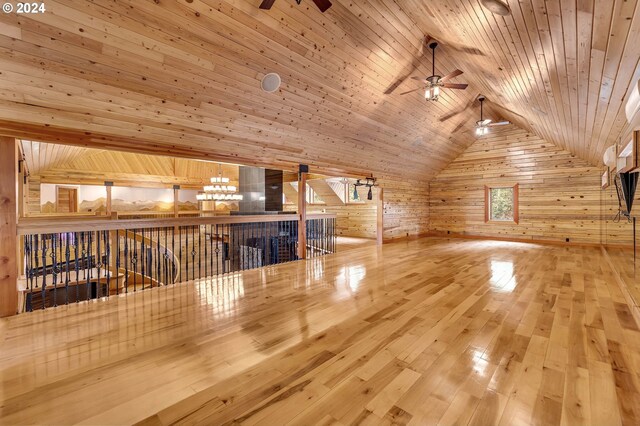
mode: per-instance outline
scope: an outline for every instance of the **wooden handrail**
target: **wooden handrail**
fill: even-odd
[[[307,220],[316,219],[333,219],[337,218],[337,214],[323,213],[307,213],[306,218]]]
[[[279,214],[277,215],[217,216],[210,217],[142,219],[120,220],[107,220],[101,219],[87,220],[83,219],[68,220],[58,219],[53,221],[42,218],[20,218],[17,229],[19,235],[24,235],[92,231],[109,231],[126,229],[130,230],[179,226],[193,226],[213,224],[228,224],[294,221],[299,220],[299,214]],[[336,214],[309,214],[306,219],[336,218]]]

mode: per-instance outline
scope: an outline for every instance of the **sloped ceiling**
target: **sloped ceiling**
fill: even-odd
[[[172,176],[207,181],[220,172],[233,181],[238,181],[238,165],[218,164],[212,162],[134,153],[110,151],[23,140],[21,142],[29,175],[57,176],[62,175],[71,176],[80,179],[77,183],[82,183],[82,179],[90,179],[93,175],[100,176],[149,176]]]
[[[85,148],[73,146],[50,144],[27,140],[22,140],[20,144],[23,157],[27,165],[27,169],[31,175],[38,175],[41,171],[54,168],[59,167],[72,160],[92,152],[102,152],[99,150],[92,150]]]
[[[472,100],[481,92],[493,101],[487,115],[497,120],[503,116],[582,157],[596,162],[603,149],[624,131],[622,104],[631,79],[640,73],[638,62],[638,20],[637,0],[606,2],[598,1],[526,2],[508,1],[514,13],[506,19],[489,14],[476,0],[335,1],[332,8],[322,15],[310,1],[277,0],[272,11],[258,10],[260,0],[48,1],[45,15],[0,14],[0,133],[46,141],[112,149],[215,159],[229,162],[277,166],[291,170],[299,163],[311,164],[312,170],[333,174],[368,174],[428,180],[473,142],[472,126],[479,112]],[[466,91],[445,90],[439,103],[426,103],[419,92],[403,96],[399,93],[416,87],[407,75],[430,75],[431,59],[420,54],[425,33],[441,40],[435,70],[443,75],[458,67],[466,72],[454,81],[471,83]],[[259,81],[266,72],[278,72],[284,81],[279,92],[268,94],[260,90]],[[438,119],[457,110],[464,111],[445,121]]]

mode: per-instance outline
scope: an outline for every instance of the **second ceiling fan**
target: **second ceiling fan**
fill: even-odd
[[[483,119],[483,104],[485,100],[485,96],[479,95],[478,100],[480,103],[480,120],[476,122],[476,135],[481,136],[487,134],[489,127],[505,125],[512,124],[508,121],[504,121],[494,122],[490,119]]]
[[[437,101],[439,97],[441,87],[446,88],[463,90],[467,88],[468,84],[462,83],[450,83],[449,80],[463,74],[463,71],[458,69],[444,76],[435,75],[435,50],[439,44],[435,41],[428,44],[432,51],[432,75],[428,77],[424,78],[413,76],[412,79],[420,81],[426,84],[426,86],[401,93],[403,95],[425,89],[425,99],[431,101]]]

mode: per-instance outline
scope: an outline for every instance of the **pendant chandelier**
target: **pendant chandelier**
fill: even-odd
[[[238,201],[243,199],[242,195],[237,193],[237,187],[233,185],[229,185],[230,179],[222,176],[221,163],[218,166],[218,176],[213,177],[210,179],[211,185],[204,186],[204,193],[197,194],[197,199],[200,201]]]

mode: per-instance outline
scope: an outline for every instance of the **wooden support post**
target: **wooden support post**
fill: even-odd
[[[180,185],[174,185],[173,187],[174,193],[173,197],[174,203],[173,201],[174,207],[174,218],[179,218],[179,195]],[[180,226],[175,225],[177,226],[174,226],[174,233],[180,235]]]
[[[377,234],[377,245],[382,245],[384,242],[384,209],[383,192],[383,188],[379,187],[377,189],[378,194],[377,199],[377,224],[376,228]]]
[[[16,314],[18,306],[18,289],[17,284],[18,272],[17,201],[19,179],[18,166],[18,149],[16,139],[8,137],[0,137],[0,318]]]
[[[174,185],[173,187],[174,193],[173,198],[174,218],[178,218],[179,216],[179,195],[180,185]]]
[[[298,259],[306,259],[306,188],[307,172],[300,171],[298,175],[298,212],[299,216],[298,233]]]
[[[18,195],[17,199],[18,209],[18,217],[21,218],[25,216],[24,211],[25,213],[25,191],[26,187],[25,180],[25,162],[19,157],[18,164]]]
[[[105,182],[106,192],[106,214],[107,216],[111,216],[112,210],[112,190],[113,182]]]

